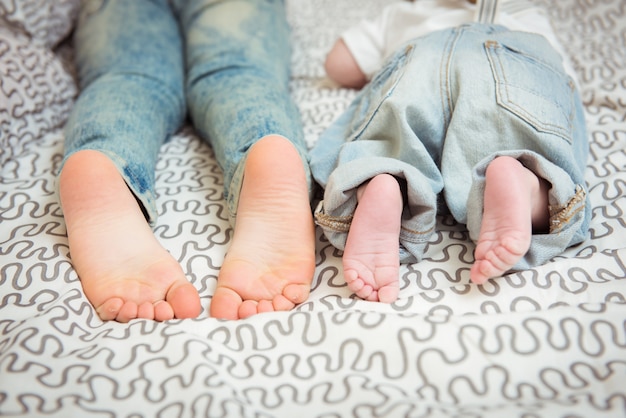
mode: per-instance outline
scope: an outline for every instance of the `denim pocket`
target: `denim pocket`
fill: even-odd
[[[366,87],[359,93],[358,104],[355,110],[350,130],[353,134],[350,136],[349,141],[357,140],[366,128],[382,104],[392,95],[394,90],[404,73],[404,69],[412,54],[414,47],[410,43],[399,52],[392,56],[372,79]]]
[[[494,41],[487,41],[484,45],[488,56],[496,85],[496,99],[498,104],[529,124],[538,131],[557,135],[572,143],[572,123],[574,108],[574,84],[564,71],[554,67],[553,63],[542,59],[536,54]],[[548,54],[555,53],[545,48]]]

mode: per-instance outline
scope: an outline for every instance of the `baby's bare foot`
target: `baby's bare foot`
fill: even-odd
[[[391,303],[396,300],[399,292],[399,238],[403,205],[402,196],[398,182],[392,175],[382,174],[375,177],[366,184],[360,187],[357,195],[358,203],[350,228],[343,257],[344,276],[349,288],[358,296],[367,300]]]
[[[60,178],[60,193],[68,234],[72,263],[79,276],[85,294],[103,320],[115,320],[125,322],[138,318],[162,321],[174,318],[188,318],[197,316],[201,309],[198,291],[187,280],[178,262],[160,245],[146,221],[139,206],[114,165],[107,157],[97,151],[81,151],[70,157],[63,168]]]
[[[267,136],[258,141],[249,151],[246,161],[243,184],[239,200],[234,236],[220,271],[216,289],[210,305],[210,316],[226,319],[245,318],[258,313],[289,310],[308,299],[315,266],[315,244],[314,227],[303,163],[295,148],[288,140],[280,136]]]
[[[548,183],[538,177],[514,158],[503,156],[493,160],[487,169],[484,202],[484,213],[478,240],[475,251],[475,261],[470,272],[470,278],[475,283],[481,284],[490,278],[500,276],[514,266],[526,253],[530,246],[533,229],[540,230],[546,229],[549,217],[548,208]]]

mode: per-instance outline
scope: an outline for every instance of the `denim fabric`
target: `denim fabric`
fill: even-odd
[[[379,173],[388,173],[406,181],[407,186],[400,238],[401,262],[419,261],[435,227],[439,196],[457,221],[466,224],[472,240],[477,239],[482,219],[485,168],[498,155],[511,155],[552,185],[549,194],[551,229],[549,234],[533,235],[530,251],[514,268],[526,268],[543,263],[586,237],[591,213],[585,190],[584,175],[588,150],[585,122],[581,103],[573,82],[565,73],[560,57],[542,36],[510,31],[500,26],[469,24],[457,28],[440,31],[411,41],[395,54],[361,92],[343,115],[323,133],[311,154],[311,167],[314,177],[325,189],[323,200],[316,211],[316,220],[332,243],[343,250],[356,202],[356,187]]]
[[[185,119],[187,105],[192,120],[200,135],[209,141],[224,172],[225,193],[232,223],[235,217],[246,153],[257,140],[269,134],[281,135],[291,140],[307,164],[307,153],[299,113],[288,89],[290,59],[289,30],[283,0],[88,0],[84,2],[75,37],[78,68],[82,91],[67,125],[65,159],[77,151],[88,149],[101,151],[110,157],[145,210],[149,222],[154,223],[157,217],[154,192],[154,171],[161,145],[180,128]]]

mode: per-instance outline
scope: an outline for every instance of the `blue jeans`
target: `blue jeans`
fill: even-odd
[[[198,133],[209,141],[224,172],[225,193],[228,203],[230,219],[234,222],[247,150],[259,139],[270,134],[283,135],[295,145],[308,171],[307,151],[298,110],[290,95],[288,85],[290,70],[290,33],[282,0],[84,0],[75,36],[77,66],[82,90],[66,128],[65,159],[80,150],[96,150],[105,154],[115,163],[131,190],[142,205],[149,221],[153,224],[157,217],[154,187],[156,163],[161,145],[182,126],[188,111]]]
[[[566,247],[582,242],[587,234],[591,212],[585,189],[584,174],[588,151],[588,144],[582,104],[573,82],[565,73],[560,57],[543,37],[529,33],[513,32],[499,26],[471,24],[434,33],[411,41],[387,62],[385,66],[359,94],[344,114],[323,133],[311,154],[311,167],[314,177],[325,189],[324,198],[316,210],[316,220],[335,247],[343,249],[356,203],[355,188],[378,174],[389,173],[407,184],[400,239],[400,255],[403,262],[419,261],[434,230],[440,196],[457,222],[466,224],[472,240],[477,241],[482,219],[486,167],[497,156],[511,156],[549,183],[550,233],[533,235],[530,251],[514,268],[521,269],[538,265],[561,253]]]

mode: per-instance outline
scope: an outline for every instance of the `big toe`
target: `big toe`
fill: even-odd
[[[198,291],[191,283],[185,281],[185,282],[171,288],[167,296],[167,301],[173,310],[173,316],[180,319],[187,318],[195,318],[200,314],[201,308]],[[157,316],[157,312],[155,312],[155,316]]]
[[[239,319],[239,309],[243,301],[237,292],[227,287],[217,287],[210,303],[210,316],[219,319]]]
[[[399,292],[399,288],[397,283],[395,284],[386,285],[378,290],[378,298],[380,302],[387,303],[392,303],[396,301],[398,297]]]

